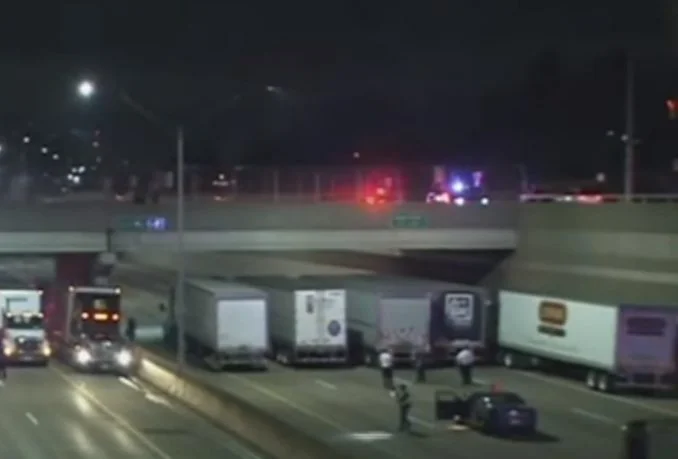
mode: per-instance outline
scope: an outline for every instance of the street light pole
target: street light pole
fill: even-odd
[[[177,192],[176,219],[177,217],[177,271],[175,305],[175,314],[177,322],[178,345],[177,352],[177,372],[180,373],[184,370],[186,356],[185,327],[185,253],[184,248],[185,224],[184,205],[185,201],[184,182],[184,168],[185,164],[184,155],[184,136],[183,129],[180,125],[177,129],[177,157],[176,170]]]
[[[185,162],[184,153],[184,132],[182,126],[177,126],[176,131],[176,147],[177,161],[176,165],[177,185],[176,225],[178,258],[174,312],[177,328],[177,373],[181,373],[185,367],[186,360],[185,325],[185,252],[184,245],[185,227],[184,204],[185,206],[184,177]],[[120,96],[123,102],[147,120],[159,126],[164,125],[155,115],[130,97],[125,92],[121,92]],[[96,87],[93,82],[85,80],[78,83],[77,90],[80,96],[89,100],[96,92]]]
[[[626,113],[624,171],[624,197],[626,202],[631,202],[633,198],[634,188],[635,139],[634,126],[635,122],[634,115],[634,102],[635,82],[634,67],[632,57],[628,55],[626,65]]]

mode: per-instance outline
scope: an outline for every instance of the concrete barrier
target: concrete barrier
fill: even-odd
[[[235,434],[245,441],[250,443],[263,452],[277,459],[349,459],[347,455],[333,450],[331,446],[312,436],[296,429],[282,421],[272,417],[260,409],[235,396],[217,388],[191,374],[184,374],[179,377],[174,373],[175,363],[147,351],[142,351],[143,358],[139,370],[139,377],[157,389],[180,401],[226,430]]]

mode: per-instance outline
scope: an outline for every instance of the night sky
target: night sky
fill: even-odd
[[[196,162],[324,163],[350,161],[352,151],[361,151],[366,161],[391,163],[431,159],[473,163],[524,162],[539,171],[566,170],[571,174],[589,174],[598,167],[610,168],[620,148],[607,145],[606,132],[623,130],[624,52],[631,51],[638,62],[638,127],[647,168],[667,165],[677,141],[664,113],[664,99],[673,95],[676,70],[671,45],[676,37],[666,2],[610,0],[561,2],[492,0],[467,1],[219,2],[168,2],[90,1],[17,3],[3,9],[0,46],[2,57],[2,117],[5,139],[28,130],[45,138],[62,138],[67,131],[99,129],[116,154],[144,155],[148,164],[169,156],[170,143],[117,100],[116,91],[123,90],[169,123],[185,123],[189,138],[188,155]],[[73,89],[81,77],[93,77],[101,89],[96,101],[78,101]]]

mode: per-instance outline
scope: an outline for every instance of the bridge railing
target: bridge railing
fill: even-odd
[[[493,203],[548,204],[597,205],[632,203],[678,203],[678,194],[641,194],[633,195],[629,201],[624,195],[614,194],[577,196],[554,194],[520,194],[506,192],[493,195],[483,204],[491,206]],[[360,203],[365,201],[353,196],[321,196],[314,194],[279,193],[275,195],[249,193],[227,194],[201,192],[199,193],[187,193],[186,198],[187,202],[210,203],[243,203],[281,204],[328,203]],[[87,193],[73,193],[56,196],[41,196],[26,202],[44,205],[66,203],[135,203],[134,193],[117,194],[101,192],[97,193],[89,192]],[[150,197],[146,197],[138,204],[145,204],[173,202],[176,198],[175,194],[166,193],[158,196],[156,200]],[[424,199],[418,200],[396,199],[395,203],[425,203]],[[472,206],[477,203],[470,201],[464,201],[463,206]],[[462,206],[452,201],[448,206]],[[431,206],[443,206],[447,205],[435,203]],[[21,201],[7,201],[3,202],[21,202]]]
[[[524,203],[559,204],[582,204],[587,205],[604,204],[627,203],[678,203],[678,194],[633,194],[628,200],[626,195],[620,194],[580,195],[558,194],[521,194],[519,197],[520,202]]]

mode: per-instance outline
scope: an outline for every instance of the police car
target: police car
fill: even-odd
[[[470,394],[466,397],[457,396],[452,403],[458,422],[465,424],[471,428],[494,435],[533,434],[537,432],[537,412],[535,408],[528,405],[524,399],[513,392],[497,391],[478,391]]]

